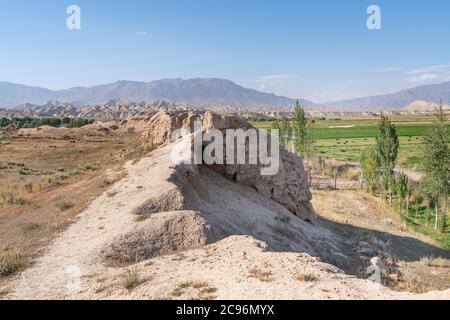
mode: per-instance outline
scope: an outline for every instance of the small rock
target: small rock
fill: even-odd
[[[386,265],[383,262],[381,258],[377,257],[373,257],[370,262],[372,262],[370,263],[374,266],[380,267],[379,268],[382,270],[386,271],[387,269]]]
[[[373,249],[372,246],[368,243],[364,241],[360,241],[358,244],[359,247],[367,247]]]
[[[368,275],[368,279],[374,282],[381,283],[382,283],[382,279],[384,278],[387,273],[387,268],[379,257],[373,257],[370,262],[372,264],[367,268],[366,273]]]
[[[357,251],[362,255],[372,257],[376,256],[377,255],[375,251],[372,248],[366,247],[362,248],[361,248]]]

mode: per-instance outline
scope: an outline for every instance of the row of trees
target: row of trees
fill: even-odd
[[[436,111],[433,127],[425,138],[425,145],[423,151],[424,176],[418,185],[413,185],[405,174],[395,171],[400,143],[395,126],[385,115],[381,115],[375,147],[363,150],[360,157],[361,168],[366,188],[373,193],[381,193],[392,206],[394,199],[399,208],[409,213],[411,200],[415,201],[417,206],[425,201],[428,208],[434,208],[435,216],[435,223],[434,228],[438,230],[439,220],[443,233],[446,227],[446,214],[448,203],[450,172],[449,132],[446,123],[446,117],[441,104]]]
[[[0,127],[5,127],[9,125],[13,125],[19,128],[34,128],[46,125],[54,127],[60,127],[62,126],[74,128],[80,127],[91,124],[95,121],[93,120],[77,118],[69,118],[67,117],[62,119],[58,118],[36,118],[26,117],[24,118],[15,118],[11,119],[5,118],[0,118]]]
[[[275,129],[279,131],[280,144],[286,148],[288,148],[289,140],[293,144],[291,145],[295,152],[303,157],[305,167],[309,183],[311,184],[312,177],[310,171],[308,159],[308,156],[312,149],[313,141],[311,133],[312,122],[307,119],[304,109],[300,104],[299,101],[297,101],[294,113],[293,119],[284,118],[280,121],[274,121],[272,125],[271,130]]]
[[[313,141],[311,131],[312,122],[307,120],[306,114],[303,108],[298,101],[297,101],[294,113],[293,119],[284,118],[280,121],[273,121],[271,129],[275,129],[279,131],[280,144],[284,146],[284,147],[288,147],[288,142],[291,141],[294,143],[295,151],[303,157],[307,158],[312,149]]]

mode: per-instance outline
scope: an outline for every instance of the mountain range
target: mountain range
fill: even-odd
[[[42,105],[52,100],[56,100],[76,106],[105,104],[109,101],[116,100],[151,103],[160,100],[172,101],[184,104],[188,104],[198,107],[215,106],[254,107],[276,109],[291,108],[295,105],[296,99],[276,95],[242,87],[228,80],[222,79],[214,79],[199,78],[190,80],[176,79],[167,79],[148,82],[124,81],[89,87],[77,87],[61,90],[52,90],[0,81],[0,107],[7,108],[21,107],[25,108],[35,105]],[[400,110],[418,100],[430,103],[436,103],[441,100],[445,103],[450,103],[450,82],[420,86],[390,94],[366,97],[320,104],[303,99],[299,99],[300,103],[308,109],[336,110],[345,111],[384,110]]]
[[[0,106],[11,108],[23,104],[44,104],[51,99],[75,105],[102,104],[112,100],[126,100],[136,102],[153,102],[159,100],[169,100],[198,106],[217,105],[231,105],[265,107],[289,107],[295,105],[295,100],[289,98],[245,88],[225,79],[198,79],[185,80],[179,79],[170,79],[147,82],[125,81],[119,81],[114,83],[89,87],[76,87],[64,90],[58,90],[54,91],[38,87],[33,87],[4,82],[0,82]],[[312,102],[305,100],[300,101],[306,106],[312,106]]]
[[[424,101],[430,103],[438,103],[441,101],[444,103],[450,103],[450,82],[443,82],[445,83],[424,85],[390,94],[372,96],[327,103],[326,105],[331,108],[339,110],[354,110],[358,109],[363,110],[373,109],[378,110],[400,110],[417,101]]]

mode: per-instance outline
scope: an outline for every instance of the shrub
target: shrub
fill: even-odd
[[[1,258],[0,261],[0,276],[7,276],[12,274],[18,271],[23,265],[23,258],[19,251],[14,251],[9,253],[8,253]]]
[[[272,277],[272,272],[268,271],[263,271],[259,269],[255,268],[254,268],[249,271],[249,278],[255,278],[263,282],[268,282],[272,281],[271,275]]]
[[[137,267],[132,267],[128,269],[127,269],[124,275],[123,276],[123,284],[124,288],[130,291],[138,286],[141,282],[141,281]]]
[[[36,231],[36,230],[40,229],[40,225],[36,223],[26,223],[26,224],[22,226],[22,229],[25,234],[29,233],[30,232]]]
[[[317,280],[317,277],[313,274],[307,273],[309,274],[300,274],[296,276],[296,280],[303,282],[312,282]]]
[[[32,183],[28,183],[24,185],[24,188],[27,193],[32,193],[33,191],[33,185]]]
[[[378,162],[376,152],[374,148],[362,149],[360,156],[360,160],[361,170],[365,181],[365,185],[366,189],[372,193],[376,193],[378,186]]]
[[[56,204],[56,207],[61,211],[66,211],[74,207],[76,205],[70,202],[65,201],[61,201]]]

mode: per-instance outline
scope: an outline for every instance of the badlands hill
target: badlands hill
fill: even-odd
[[[439,105],[439,103],[431,103],[426,101],[420,100],[418,100],[413,102],[404,108],[403,110],[407,112],[426,113],[430,113],[434,112]],[[450,110],[450,105],[443,105],[443,109],[447,111],[448,110]]]
[[[147,118],[153,116],[161,110],[173,112],[188,111],[195,111],[203,114],[206,110],[237,115],[243,118],[248,119],[255,119],[266,120],[288,118],[293,116],[293,107],[279,108],[269,108],[216,105],[212,105],[205,107],[194,107],[193,105],[164,100],[160,100],[150,103],[143,102],[139,103],[120,100],[111,100],[104,104],[76,106],[68,103],[62,103],[58,101],[50,101],[42,105],[23,104],[17,108],[3,109],[0,108],[0,118],[22,118],[26,117],[37,118],[75,118],[92,119],[104,121],[117,120],[126,120],[140,118]],[[369,116],[379,116],[380,112],[374,111],[339,111],[327,109],[306,108],[308,117],[336,117]],[[413,103],[404,109],[399,111],[393,111],[385,110],[384,113],[390,115],[433,114],[435,104],[419,101]]]
[[[149,121],[143,140],[157,148],[142,158],[125,164],[126,176],[90,204],[72,225],[58,237],[33,266],[16,277],[8,286],[6,298],[33,299],[347,299],[450,298],[450,291],[432,292],[425,295],[394,292],[378,283],[361,278],[360,270],[370,266],[379,271],[382,279],[388,279],[393,268],[381,253],[364,243],[352,242],[320,219],[311,204],[311,195],[301,159],[285,150],[281,150],[280,170],[273,176],[261,176],[260,165],[191,165],[182,150],[186,150],[185,139],[172,142],[169,138],[175,130],[192,126],[194,120],[202,120],[203,130],[248,129],[250,125],[238,117],[208,112],[201,117],[193,112],[171,113],[161,111]]]
[[[65,118],[63,117],[103,120],[121,120],[152,116],[161,110],[182,111],[194,110],[193,106],[162,100],[156,101],[152,103],[135,103],[127,101],[117,100],[111,100],[104,104],[100,105],[89,105],[77,106],[67,103],[62,103],[58,101],[50,101],[43,105],[36,105],[26,104],[17,108],[9,109],[0,109],[0,117],[12,118],[16,117],[21,118],[27,117],[36,118]]]

